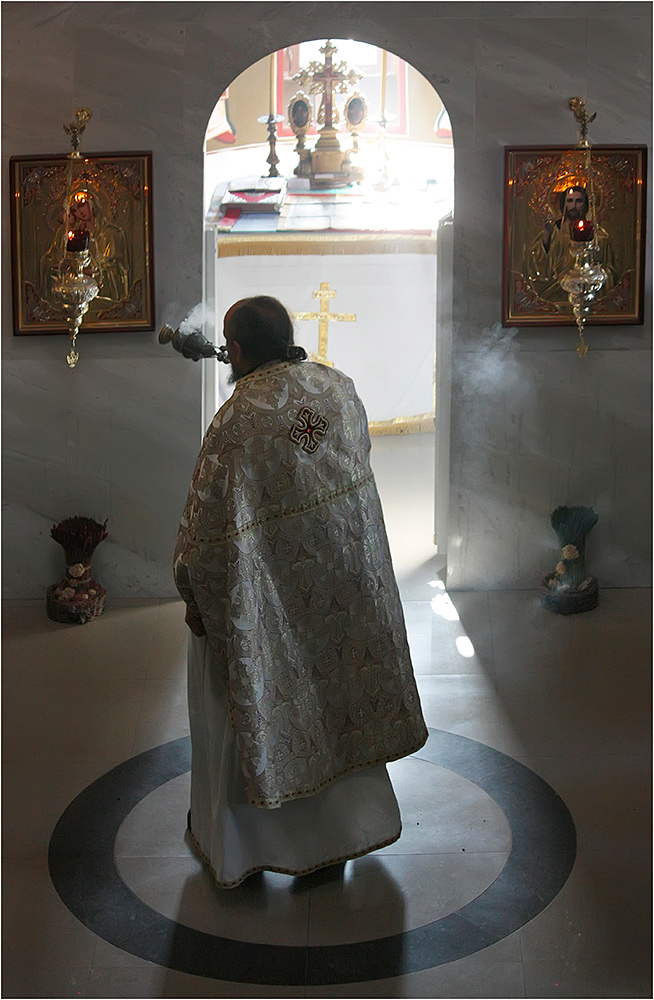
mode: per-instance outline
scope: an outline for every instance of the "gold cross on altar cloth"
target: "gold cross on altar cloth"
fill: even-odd
[[[313,359],[333,368],[333,363],[327,359],[328,331],[328,325],[330,321],[348,321],[353,322],[357,319],[356,314],[334,313],[329,312],[329,300],[336,296],[336,290],[330,290],[328,282],[321,282],[319,290],[314,290],[312,294],[314,298],[320,299],[320,312],[302,312],[293,314],[294,320],[318,320],[319,326],[318,353],[312,356]]]

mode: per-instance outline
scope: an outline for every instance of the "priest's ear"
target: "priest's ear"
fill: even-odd
[[[232,340],[229,348],[230,359],[235,368],[242,368],[245,361],[243,350],[241,344],[236,340]]]
[[[236,340],[228,340],[227,345],[227,350],[233,373],[238,378],[248,373],[256,366],[250,363],[246,357],[241,344]]]

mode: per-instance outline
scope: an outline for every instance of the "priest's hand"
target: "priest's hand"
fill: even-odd
[[[204,626],[199,612],[187,605],[186,611],[185,622],[195,636],[201,637],[206,634]]]

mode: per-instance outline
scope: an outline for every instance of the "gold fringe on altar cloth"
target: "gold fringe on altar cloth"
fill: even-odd
[[[330,232],[301,237],[280,235],[232,235],[217,239],[217,258],[241,256],[266,256],[295,255],[300,256],[329,255],[396,254],[404,253],[436,255],[436,235],[417,234],[379,233],[353,234]]]

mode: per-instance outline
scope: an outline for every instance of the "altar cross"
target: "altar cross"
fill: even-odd
[[[325,56],[324,65],[316,61],[311,62],[308,69],[302,69],[293,78],[299,81],[301,87],[310,85],[310,94],[321,94],[321,103],[323,131],[328,132],[332,129],[338,120],[338,114],[334,106],[334,93],[344,93],[358,81],[362,78],[362,74],[348,68],[346,62],[342,61],[334,67],[332,56],[338,50],[329,39],[319,51]]]
[[[333,110],[332,106],[334,85],[343,82],[345,78],[345,74],[339,71],[341,67],[334,69],[332,61],[332,55],[336,51],[336,47],[332,45],[329,39],[319,51],[325,55],[325,61],[324,68],[319,72],[314,73],[313,78],[314,82],[323,85],[324,95],[324,124],[327,129],[333,126],[332,118],[333,114]]]
[[[294,320],[318,320],[319,324],[318,352],[314,359],[333,368],[333,363],[327,359],[328,333],[328,325],[330,321],[343,321],[356,322],[356,314],[334,313],[329,312],[329,300],[335,297],[337,292],[329,288],[329,282],[320,282],[320,288],[312,292],[313,298],[320,299],[320,307],[319,312],[302,312],[293,314]]]

